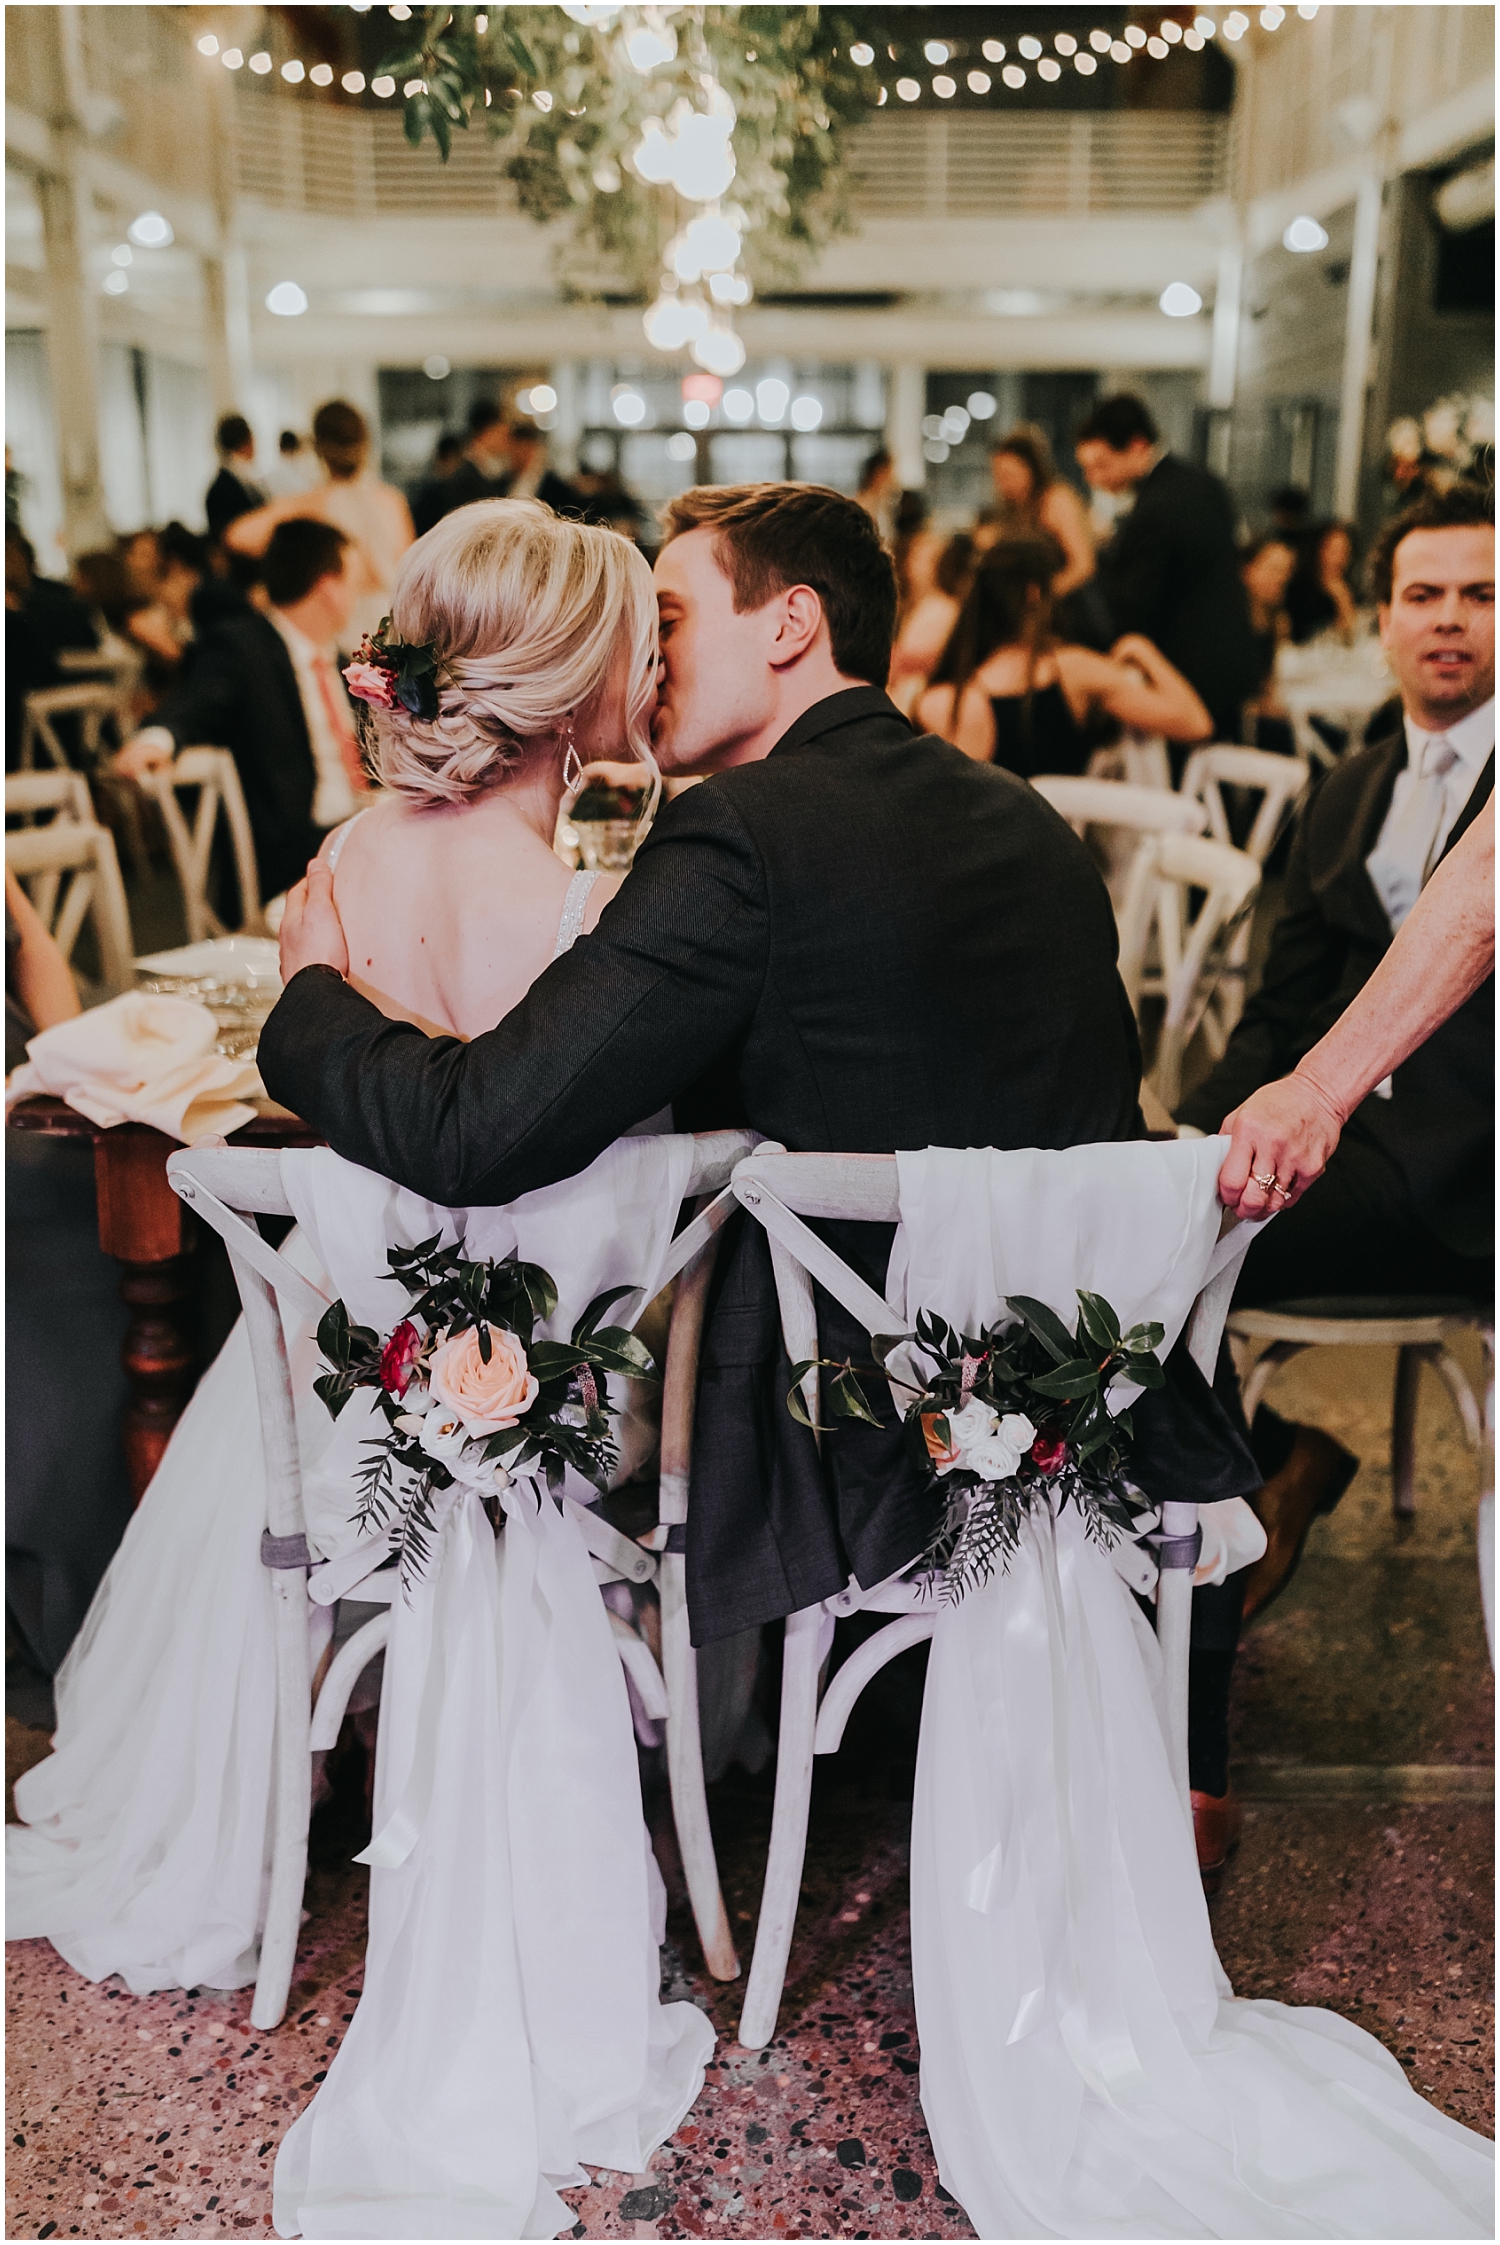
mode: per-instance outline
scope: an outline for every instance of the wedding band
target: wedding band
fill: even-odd
[[[1252,1171],[1252,1182],[1264,1192],[1268,1193],[1280,1190],[1277,1177],[1274,1171],[1268,1176],[1262,1176]]]

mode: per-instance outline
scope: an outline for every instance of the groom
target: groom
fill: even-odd
[[[669,775],[712,775],[665,808],[594,933],[549,967],[503,1023],[467,1045],[388,1020],[346,984],[347,956],[326,870],[316,866],[289,900],[281,934],[284,993],[258,1051],[266,1087],[347,1156],[443,1204],[498,1203],[581,1170],[629,1126],[671,1104],[679,1130],[749,1125],[795,1151],[870,1152],[945,1146],[1054,1147],[1138,1136],[1139,1042],[1116,966],[1116,931],[1107,893],[1082,844],[1039,795],[1019,780],[912,729],[885,694],[897,600],[891,564],[864,509],[829,489],[770,484],[689,490],[670,505],[656,574],[662,632],[656,752]],[[704,1351],[686,1550],[693,1637],[701,1644],[890,1575],[926,1540],[931,1501],[894,1428],[842,1424],[823,1461],[783,1406],[788,1381],[765,1235],[746,1222],[722,1243]],[[1151,1493],[1211,1499],[1258,1485],[1245,1454],[1204,1424],[1205,1391],[1186,1413],[1197,1430],[1180,1489],[1141,1479]],[[829,1240],[883,1291],[889,1227],[832,1226]],[[869,1340],[829,1297],[818,1298],[824,1353],[866,1358]]]

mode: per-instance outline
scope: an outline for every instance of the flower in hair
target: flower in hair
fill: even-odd
[[[440,659],[431,643],[407,643],[388,638],[390,618],[385,617],[375,635],[367,634],[343,674],[350,695],[374,708],[389,710],[399,705],[416,717],[430,721],[438,716],[437,676]]]

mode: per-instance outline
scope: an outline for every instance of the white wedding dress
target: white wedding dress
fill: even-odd
[[[702,2011],[658,2000],[665,1900],[645,1831],[629,1702],[615,1635],[572,1509],[517,1483],[498,1539],[472,1492],[449,1491],[424,1577],[392,1607],[376,1774],[369,1937],[364,1993],[325,2082],[284,2140],[276,2165],[274,2219],[283,2236],[547,2238],[572,2225],[557,2188],[583,2181],[585,2163],[638,2174],[695,2102],[715,2037]],[[7,1938],[45,1938],[88,1979],[119,1973],[136,1994],[174,1986],[240,1987],[254,1980],[269,1868],[275,1665],[270,1576],[259,1560],[265,1507],[259,1419],[243,1323],[198,1387],[58,1678],[56,1750],[15,1788],[23,1825],[7,1829]],[[300,1224],[286,1253],[361,1321],[388,1331],[402,1301],[388,1277],[387,1246],[459,1234],[476,1257],[516,1252],[551,1271],[560,1297],[545,1334],[565,1338],[592,1297],[618,1284],[655,1292],[690,1170],[691,1141],[641,1135],[614,1144],[582,1175],[496,1210],[443,1211],[322,1149],[283,1153],[282,1178]],[[383,1554],[355,1531],[353,1474],[372,1404],[357,1394],[335,1424],[311,1389],[319,1363],[309,1324],[286,1312],[310,1547],[352,1577]],[[587,882],[570,892],[558,949],[576,936]]]
[[[1009,1570],[939,1613],[926,1681],[913,1816],[910,1920],[923,2106],[943,2179],[983,2238],[1459,2238],[1494,2234],[1494,2146],[1423,2101],[1379,2042],[1330,2011],[1235,1999],[1215,1954],[1187,1808],[1168,1770],[1156,1637],[1116,1570],[1070,1508],[1027,1524]],[[1105,1295],[1126,1324],[1158,1318],[1170,1344],[1184,1324],[1216,1226],[1221,1140],[1187,1145],[898,1155],[902,1212],[887,1292],[908,1326],[924,1307],[972,1333],[1002,1314],[1006,1295],[1030,1293],[1073,1323],[1078,1284]]]

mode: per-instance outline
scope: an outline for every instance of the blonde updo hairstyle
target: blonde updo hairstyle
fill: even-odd
[[[401,565],[392,598],[391,637],[433,646],[437,657],[438,715],[425,721],[402,709],[372,711],[375,769],[381,783],[412,805],[463,804],[495,789],[543,750],[564,757],[574,723],[608,685],[619,661],[625,664],[625,743],[659,790],[659,776],[648,736],[657,661],[657,614],[650,567],[633,543],[613,531],[558,518],[538,501],[502,499],[468,504],[449,514],[410,548]]]

